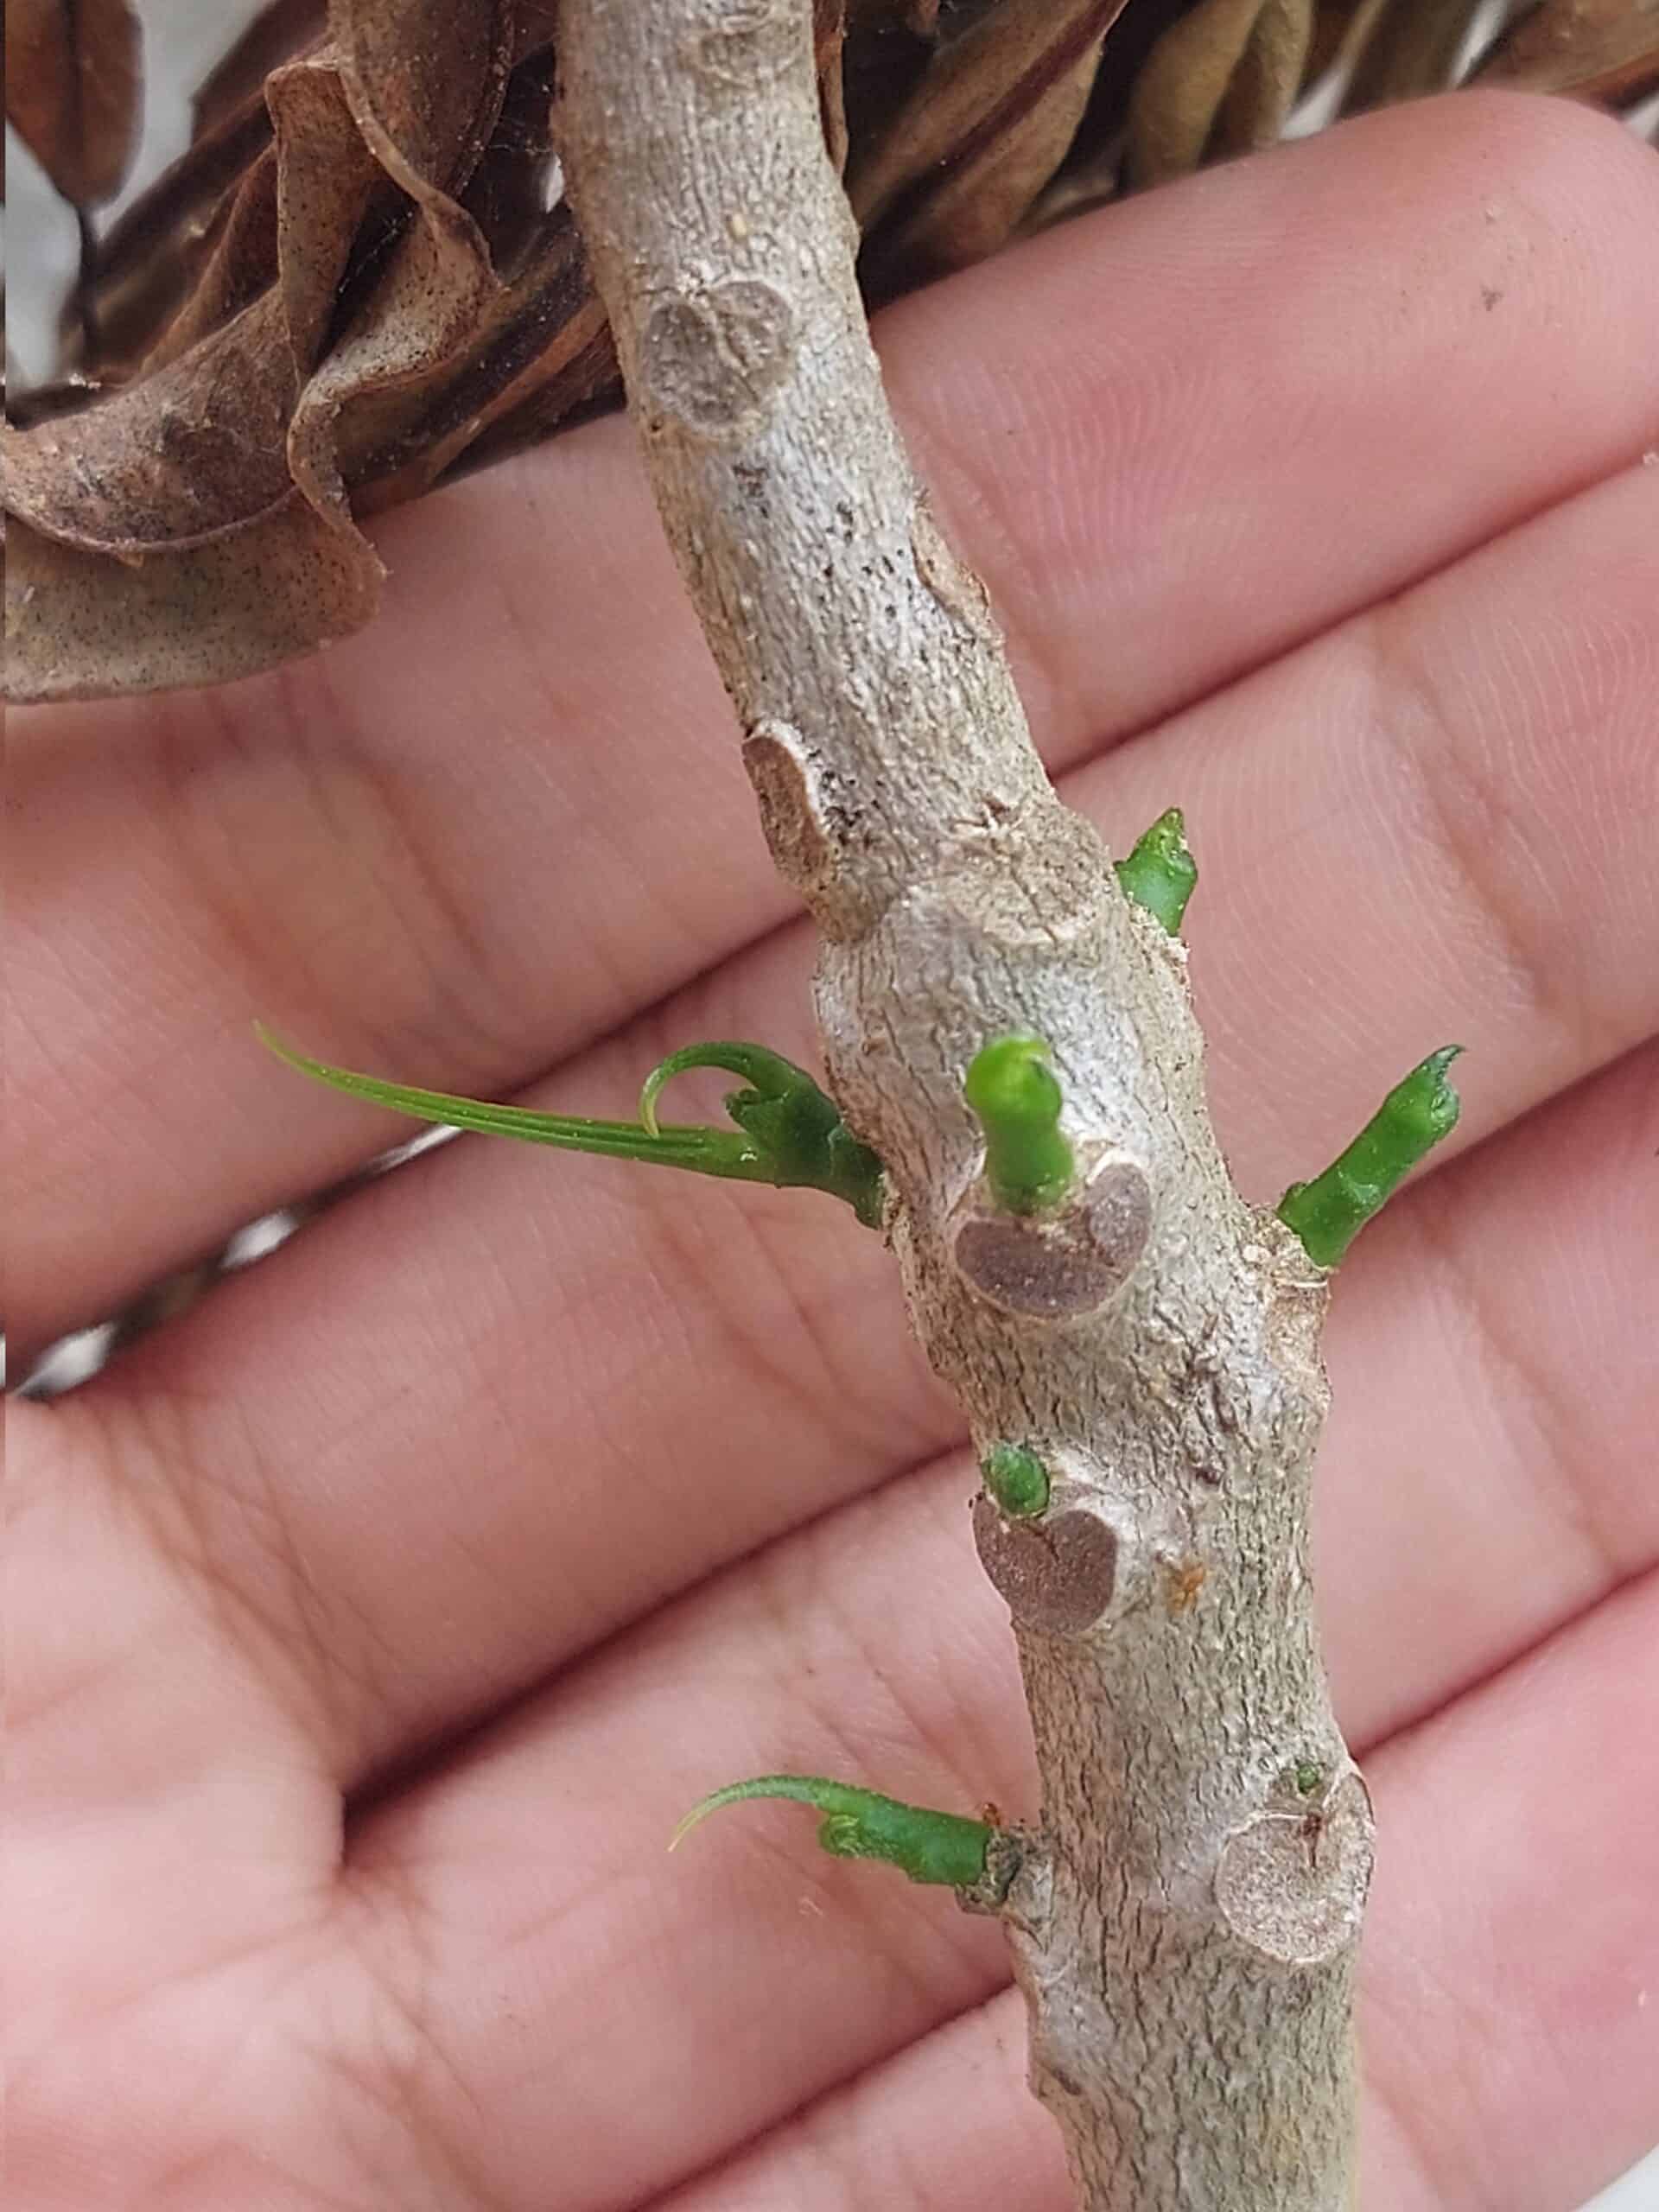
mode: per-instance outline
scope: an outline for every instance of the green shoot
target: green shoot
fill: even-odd
[[[862,1788],[817,1777],[767,1776],[726,1785],[705,1796],[679,1823],[670,1843],[671,1850],[711,1812],[740,1801],[779,1797],[809,1804],[826,1815],[817,1832],[821,1847],[838,1857],[880,1860],[899,1867],[914,1882],[970,1887],[984,1878],[988,1845],[995,1830],[985,1821],[910,1805]]]
[[[604,1156],[669,1166],[716,1177],[790,1187],[814,1187],[844,1199],[868,1226],[880,1224],[882,1172],[876,1156],[847,1131],[833,1103],[805,1071],[762,1046],[730,1043],[699,1044],[671,1056],[647,1077],[638,1123],[544,1113],[395,1083],[323,1062],[296,1050],[256,1023],[260,1040],[283,1062],[319,1082],[425,1122]],[[659,1125],[654,1103],[664,1084],[683,1068],[702,1065],[727,1068],[749,1077],[752,1087],[731,1095],[726,1104],[738,1127],[730,1131],[701,1125]]]
[[[1026,1216],[1053,1206],[1069,1192],[1076,1176],[1072,1149],[1058,1127],[1063,1098],[1047,1043],[1033,1036],[1010,1034],[987,1044],[970,1062],[964,1082],[964,1096],[983,1129],[986,1147],[985,1178],[995,1204],[1005,1211]]]
[[[1114,868],[1126,895],[1154,914],[1171,936],[1179,934],[1185,910],[1197,881],[1197,867],[1185,841],[1182,810],[1173,807],[1158,818]]]
[[[1339,1262],[1359,1229],[1377,1212],[1413,1166],[1456,1125],[1461,1106],[1446,1071],[1463,1048],[1452,1045],[1433,1053],[1389,1093],[1378,1112],[1334,1162],[1313,1181],[1292,1185],[1276,1208],[1280,1217],[1296,1232],[1315,1263],[1330,1268]]]

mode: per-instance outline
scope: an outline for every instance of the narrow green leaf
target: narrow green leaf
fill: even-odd
[[[747,1135],[698,1127],[671,1126],[651,1131],[636,1123],[546,1114],[398,1084],[315,1059],[279,1039],[262,1025],[255,1024],[260,1040],[285,1064],[327,1085],[430,1123],[510,1136],[520,1141],[601,1155],[672,1166],[716,1176],[755,1181],[771,1180],[758,1146]]]
[[[1407,1174],[1458,1122],[1461,1102],[1446,1071],[1463,1048],[1453,1045],[1433,1053],[1389,1093],[1378,1112],[1330,1167],[1309,1182],[1292,1185],[1281,1201],[1276,1212],[1300,1236],[1310,1256],[1320,1266],[1335,1267],[1361,1227],[1377,1212]]]
[[[1025,1216],[1055,1205],[1070,1191],[1076,1174],[1072,1149],[1058,1127],[1063,1094],[1052,1066],[1050,1046],[1036,1036],[1010,1035],[993,1040],[976,1053],[966,1073],[963,1095],[983,1129],[986,1147],[985,1178],[995,1205],[1007,1211]]]
[[[671,1841],[671,1850],[711,1812],[740,1801],[779,1797],[808,1804],[825,1815],[817,1833],[821,1847],[839,1857],[881,1860],[899,1868],[914,1882],[969,1887],[980,1881],[985,1873],[987,1848],[995,1830],[985,1821],[910,1805],[864,1789],[823,1777],[775,1775],[731,1783],[708,1795],[680,1821]]]
[[[506,1136],[533,1143],[778,1186],[817,1188],[844,1199],[868,1225],[879,1225],[882,1205],[881,1168],[874,1154],[847,1132],[833,1103],[807,1073],[763,1046],[728,1043],[693,1046],[669,1058],[645,1081],[639,1123],[544,1113],[395,1083],[327,1063],[296,1050],[256,1023],[260,1040],[283,1062],[322,1084],[428,1122]],[[655,1114],[656,1097],[673,1073],[699,1065],[726,1068],[750,1076],[752,1086],[726,1102],[738,1126],[730,1131],[699,1125],[659,1125]]]
[[[1115,863],[1115,871],[1127,895],[1154,915],[1171,936],[1179,934],[1185,910],[1196,884],[1198,871],[1185,841],[1183,814],[1179,808],[1169,809],[1143,834],[1123,860]]]

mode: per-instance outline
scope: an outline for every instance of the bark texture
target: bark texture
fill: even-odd
[[[830,1084],[849,1123],[887,1163],[889,1233],[920,1341],[966,1409],[979,1448],[1010,1441],[1037,1451],[1054,1478],[1045,1513],[1014,1522],[982,1497],[974,1521],[981,1557],[1014,1616],[1044,1790],[1001,1910],[1030,2011],[1032,2085],[1060,2124],[1086,2212],[1344,2212],[1353,2176],[1351,1984],[1373,1837],[1367,1794],[1334,1724],[1316,1642],[1306,1552],[1308,1478],[1327,1393],[1317,1351],[1326,1284],[1289,1230],[1235,1192],[1208,1122],[1183,946],[1122,893],[1095,830],[1058,801],[1035,755],[984,592],[943,543],[890,420],[853,276],[856,233],[824,151],[805,0],[564,0],[561,141],[666,528],[736,708],[768,841],[823,932],[817,996]],[[1026,1219],[995,1210],[962,1083],[974,1053],[1006,1032],[1033,1031],[1052,1045],[1081,1173],[1059,1215]]]

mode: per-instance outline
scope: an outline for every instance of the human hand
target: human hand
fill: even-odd
[[[54,1407],[12,1406],[11,2178],[31,2212],[617,2212],[1066,2206],[1057,2136],[1027,2094],[1001,1934],[891,1873],[821,1858],[798,1811],[746,1808],[664,1856],[674,1821],[710,1786],[766,1769],[829,1772],[933,1805],[1036,1809],[1007,1616],[973,1561],[960,1423],[911,1348],[890,1259],[840,1206],[467,1139],[369,1186]],[[1171,801],[1184,806],[1202,878],[1186,923],[1218,1123],[1244,1188],[1264,1198],[1326,1159],[1430,1046],[1459,1036],[1465,1113],[1446,1160],[1370,1230],[1340,1276],[1328,1344],[1338,1398],[1320,1471],[1319,1567],[1338,1707],[1376,1789],[1381,1855],[1365,1954],[1366,2202],[1378,2212],[1564,2212],[1659,2136],[1659,1376],[1651,1354],[1659,1059],[1659,469],[1636,465],[1659,433],[1659,162],[1575,109],[1464,96],[1385,117],[1089,219],[905,305],[882,325],[891,383],[943,522],[991,586],[1047,760],[1119,849]],[[664,1051],[696,1036],[752,1035],[810,1062],[809,937],[766,860],[724,705],[614,421],[387,519],[388,613],[353,644],[232,690],[14,716],[11,1352],[26,1355],[270,1206],[344,1175],[408,1128],[297,1082],[258,1051],[254,1014],[327,1057],[411,1081],[615,1115]]]

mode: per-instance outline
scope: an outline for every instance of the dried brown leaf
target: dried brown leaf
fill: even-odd
[[[1508,29],[1475,71],[1473,81],[1540,92],[1565,92],[1580,98],[1618,103],[1642,99],[1659,86],[1659,0],[1543,0]]]
[[[471,175],[500,111],[514,53],[513,10],[509,0],[478,0],[465,7],[452,0],[329,0],[329,24],[346,94],[366,143],[392,181],[423,206],[459,193]]]
[[[1390,0],[1370,23],[1370,33],[1357,55],[1342,111],[1351,114],[1445,89],[1455,81],[1458,63],[1465,38],[1484,0]]]
[[[0,428],[0,479],[6,512],[63,543],[132,559],[156,550],[194,544],[236,529],[283,501],[290,487],[280,443],[296,385],[274,295],[266,294],[225,328],[161,371],[73,416],[56,417],[29,430]]]
[[[7,116],[62,196],[79,207],[99,204],[118,191],[137,149],[142,97],[142,33],[130,0],[5,0],[5,70]]]
[[[1036,233],[1115,196],[1123,181],[1127,161],[1127,124],[1133,90],[1151,53],[1169,26],[1183,14],[1190,0],[1137,0],[1116,22],[1104,44],[1090,100],[1064,165],[1033,206],[1021,226],[1022,232]]]
[[[270,0],[198,87],[193,104],[192,143],[219,127],[228,118],[260,96],[266,79],[281,65],[298,57],[302,50],[320,43],[327,29],[327,0]]]
[[[251,529],[132,563],[57,543],[14,521],[7,530],[5,696],[15,701],[60,700],[223,682],[257,672],[362,626],[374,613],[383,570],[365,540],[334,530],[294,494]]]
[[[1131,99],[1128,126],[1130,175],[1136,187],[1148,187],[1191,172],[1202,162],[1254,44],[1262,18],[1280,0],[1201,0],[1201,4],[1173,23],[1159,40],[1137,79]],[[1282,37],[1272,37],[1269,45],[1283,45]]]
[[[1103,41],[1125,0],[1007,0],[941,44],[912,95],[878,140],[852,159],[848,184],[855,212],[874,240],[866,265],[879,288],[920,265],[954,265],[991,251],[1006,238],[1065,156],[1088,99]]]
[[[380,445],[385,427],[376,407],[417,407],[423,383],[461,354],[502,296],[479,225],[450,194],[472,176],[499,111],[511,47],[506,10],[421,8],[425,35],[407,49],[391,34],[410,14],[389,0],[336,0],[336,42],[275,73],[264,87],[275,137],[226,204],[197,285],[141,376],[79,414],[5,432],[0,451],[6,506],[20,520],[29,583],[23,681],[63,692],[96,681],[64,639],[102,638],[110,655],[105,684],[220,678],[354,626],[372,607],[378,569],[348,512],[338,438],[349,430],[354,453]],[[206,608],[200,642],[141,652],[134,621],[171,589]],[[281,583],[269,616],[251,617],[248,578],[270,569]],[[246,542],[246,550],[192,562],[188,556]],[[70,596],[61,617],[42,604],[62,588]],[[246,623],[246,645],[229,641],[227,624]],[[580,353],[584,334],[573,331],[564,353]]]
[[[539,356],[476,433],[456,438],[449,447],[440,482],[451,481],[533,445],[617,404],[621,395],[620,368],[608,322],[601,320],[597,333],[550,374],[546,369],[551,349]],[[435,480],[423,461],[415,468],[392,474],[369,486],[364,502],[370,510],[417,493]]]
[[[428,489],[479,445],[491,456],[544,434],[572,410],[615,386],[618,369],[606,317],[593,287],[582,241],[567,208],[560,207],[547,219],[541,241],[469,333],[466,350],[442,368],[352,413],[343,424],[341,461],[351,481],[364,487],[358,506],[372,512]]]
[[[296,62],[274,72],[264,90],[275,138],[272,156],[276,172],[275,248],[271,263],[296,391],[320,361],[364,219],[379,194],[383,220],[390,220],[392,195],[385,190],[381,169],[362,139],[338,70],[325,48],[315,60]]]
[[[466,346],[470,335],[498,304],[499,290],[485,236],[473,215],[453,196],[471,177],[503,106],[513,45],[508,6],[458,11],[443,0],[331,0],[343,97],[369,150],[415,203],[414,213],[370,286],[362,286],[346,327],[301,391],[287,435],[287,462],[294,480],[320,510],[346,513],[346,449],[365,454],[390,442],[397,420]]]
[[[135,366],[147,375],[178,359],[227,323],[270,287],[276,266],[278,163],[275,150],[268,147],[251,167],[239,189],[223,201],[204,238],[194,283]],[[107,342],[99,353],[102,361],[110,359]]]
[[[509,277],[522,259],[536,251],[553,200],[563,196],[563,186],[556,164],[550,119],[556,65],[551,48],[543,48],[520,62],[511,73],[494,131],[461,199],[486,236],[495,270]]]
[[[216,251],[232,216],[233,200],[271,143],[270,122],[262,92],[227,118],[177,160],[119,216],[99,246],[90,296],[100,336],[98,365],[101,371],[131,369],[154,348]]]
[[[1313,0],[1268,0],[1259,13],[1220,109],[1209,153],[1230,156],[1262,148],[1277,142],[1300,89],[1308,61],[1313,28]]]

